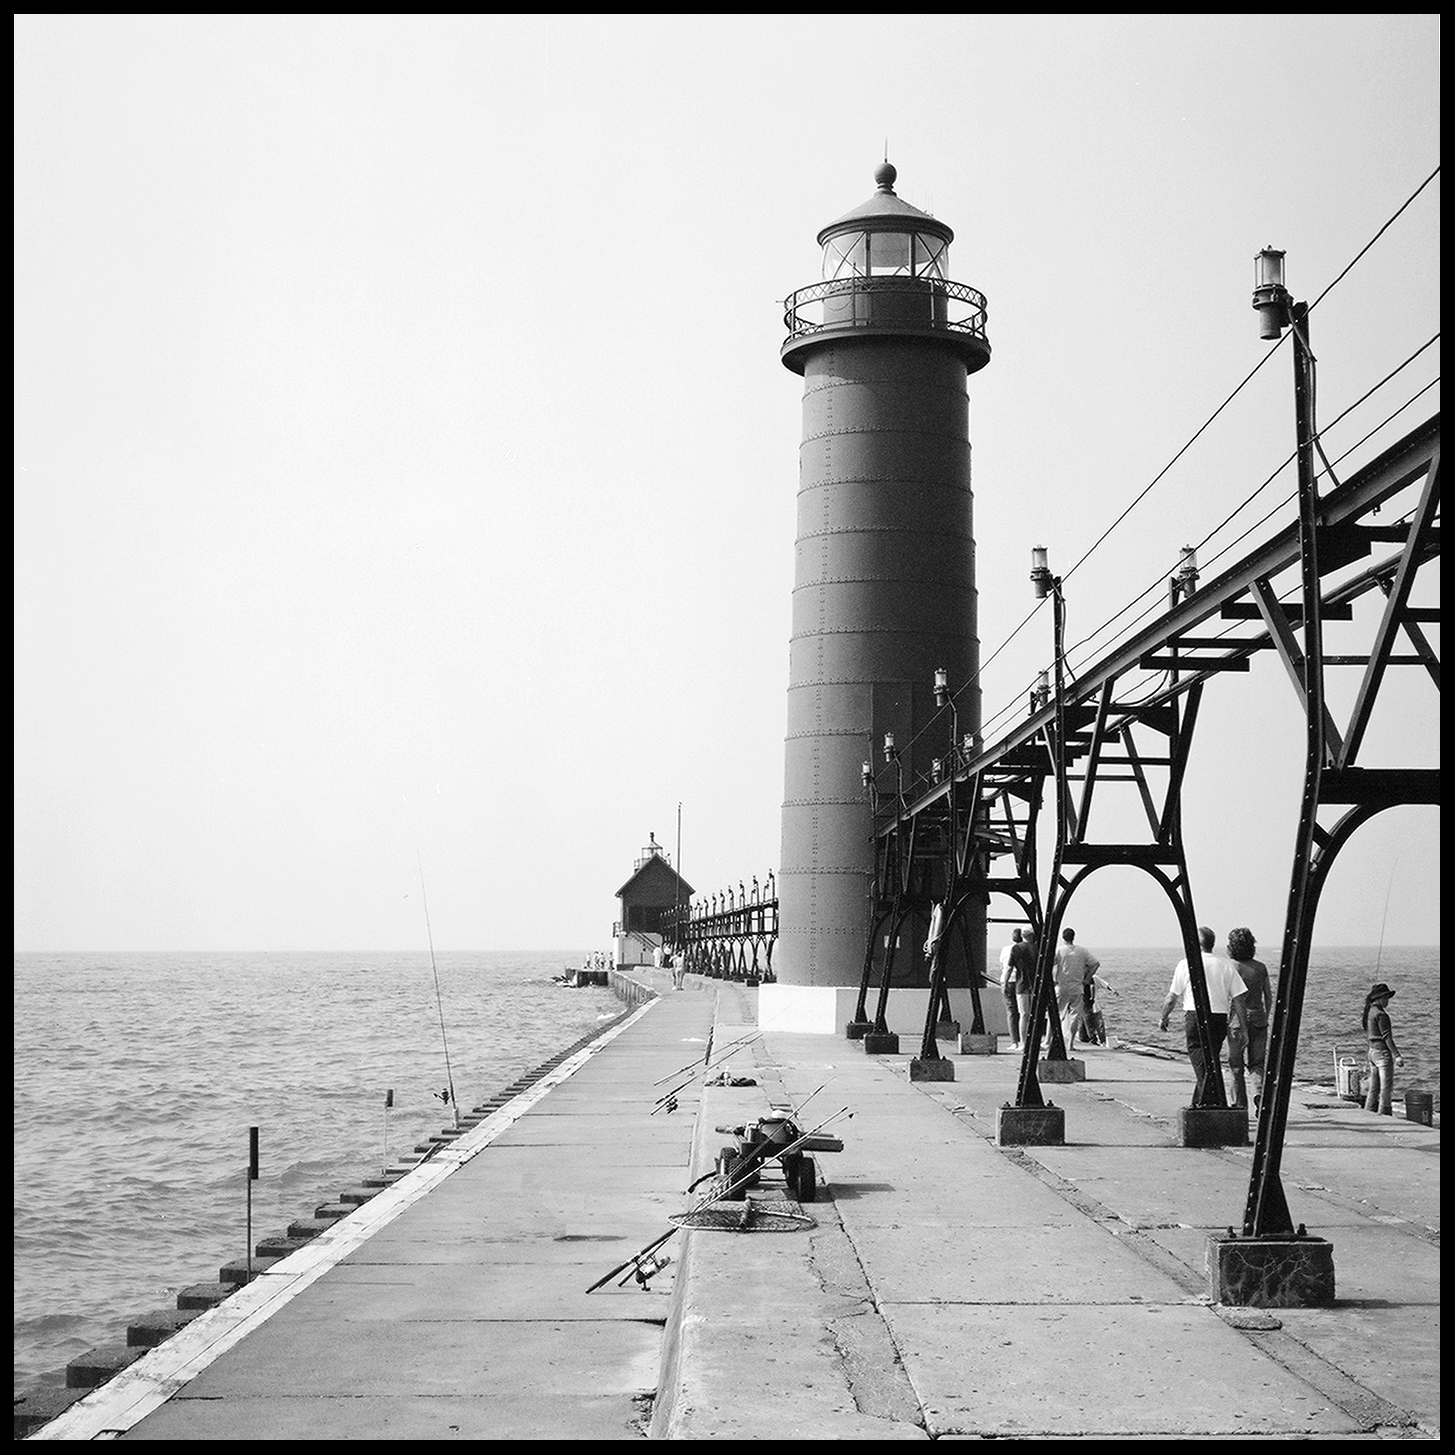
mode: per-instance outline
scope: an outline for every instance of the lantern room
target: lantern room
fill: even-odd
[[[876,193],[865,203],[821,230],[817,239],[823,249],[823,280],[879,276],[934,278],[941,281],[949,279],[948,248],[954,234],[949,227],[899,198],[892,189],[898,172],[887,160],[875,171]]]

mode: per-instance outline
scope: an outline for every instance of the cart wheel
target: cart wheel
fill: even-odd
[[[817,1187],[816,1166],[812,1157],[804,1155],[799,1159],[791,1174],[790,1189],[799,1203],[813,1203],[816,1199]]]
[[[719,1159],[719,1168],[727,1186],[742,1173],[739,1164],[742,1159],[735,1148],[724,1148]],[[730,1188],[722,1196],[727,1200],[740,1201],[746,1198],[747,1183],[745,1182],[734,1188]]]

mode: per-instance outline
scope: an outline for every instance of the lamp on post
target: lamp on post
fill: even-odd
[[[1285,251],[1266,246],[1255,258],[1255,286],[1252,305],[1260,316],[1260,337],[1265,340],[1278,340],[1291,321],[1292,297],[1284,285],[1284,265]]]
[[[1196,546],[1186,545],[1181,550],[1181,557],[1178,569],[1171,582],[1175,590],[1173,605],[1180,599],[1185,599],[1195,592],[1199,577]]]
[[[896,770],[896,793],[901,809],[903,806],[903,767],[901,758],[895,744],[893,731],[886,731],[884,735],[884,751],[886,763],[892,763]]]
[[[938,666],[934,673],[934,690],[936,707],[940,709],[949,708],[951,720],[949,764],[952,776],[957,766],[956,757],[959,746],[958,716],[955,700],[949,689],[947,669]],[[937,766],[934,775],[937,780],[941,775],[941,769]],[[967,751],[966,758],[970,757]]]
[[[1053,608],[1054,717],[1051,732],[1051,755],[1056,787],[1056,844],[1055,863],[1046,905],[1046,923],[1054,925],[1054,903],[1059,880],[1062,851],[1066,843],[1068,797],[1065,712],[1064,647],[1065,614],[1061,578],[1050,571],[1046,547],[1033,547],[1031,581],[1038,600],[1051,596]],[[1047,934],[1038,949],[1039,963],[1038,974],[1039,988],[1043,994],[1050,996],[1049,974],[1053,947]],[[1032,1045],[1039,1051],[1040,1033],[1039,1023],[1033,1034]],[[1046,674],[1042,671],[1040,693],[1045,694]],[[1059,1038],[1059,1032],[1053,1032],[1053,1049]],[[1064,1052],[1069,1057],[1069,1045]]]
[[[1304,788],[1282,944],[1281,967],[1265,1053],[1266,1076],[1253,1159],[1253,1171],[1243,1228],[1244,1236],[1275,1237],[1285,1235],[1292,1227],[1279,1176],[1310,953],[1311,926],[1318,895],[1318,878],[1310,870],[1319,831],[1316,815],[1326,754],[1322,624],[1323,605],[1319,561],[1319,502],[1314,464],[1316,442],[1314,361],[1308,335],[1309,304],[1295,301],[1284,285],[1283,252],[1266,246],[1255,258],[1255,286],[1252,305],[1260,317],[1260,338],[1278,341],[1286,327],[1292,330],[1303,642],[1302,682],[1306,723],[1306,754]]]

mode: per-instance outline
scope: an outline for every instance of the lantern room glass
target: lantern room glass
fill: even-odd
[[[943,239],[922,233],[875,230],[843,233],[827,239],[824,245],[823,278],[827,280],[868,276],[906,276],[946,278],[948,265],[947,244]]]

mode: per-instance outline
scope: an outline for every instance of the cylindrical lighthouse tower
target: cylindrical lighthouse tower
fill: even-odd
[[[821,231],[823,278],[787,299],[782,362],[805,379],[791,640],[775,974],[781,988],[857,986],[863,966],[874,864],[872,815],[861,777],[864,760],[873,763],[882,794],[923,787],[933,759],[949,756],[948,723],[919,738],[935,711],[935,670],[946,671],[962,736],[978,733],[980,719],[967,378],[990,358],[984,296],[949,277],[950,227],[895,195],[896,169],[886,161],[875,173],[875,195]],[[896,962],[895,982],[915,980],[921,957],[906,944]],[[846,1019],[838,1006],[813,1027],[798,1013],[789,1018],[801,1028],[836,1029]],[[883,748],[886,731],[893,734],[901,760],[886,766]]]

